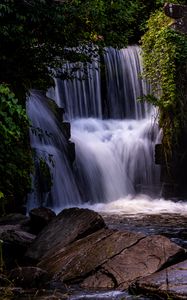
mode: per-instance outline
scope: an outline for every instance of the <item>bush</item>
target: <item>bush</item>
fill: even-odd
[[[0,213],[3,214],[7,206],[9,210],[13,210],[21,205],[31,185],[30,177],[32,162],[31,150],[29,144],[29,140],[28,136],[29,130],[29,124],[25,109],[23,109],[21,105],[18,104],[18,101],[7,85],[1,83],[0,88],[0,157],[0,202]]]

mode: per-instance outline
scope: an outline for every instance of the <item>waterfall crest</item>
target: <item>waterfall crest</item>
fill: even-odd
[[[146,94],[150,93],[150,87],[146,81],[141,78],[142,72],[142,68],[140,50],[139,46],[132,46],[118,51],[113,48],[107,48],[104,56],[106,72],[107,84],[107,95],[108,117],[118,119],[134,119],[136,120],[148,117],[151,107],[146,103],[139,103],[138,98]]]
[[[53,127],[54,144],[60,158],[63,162],[63,166],[57,161],[56,166],[52,191],[52,199],[57,199],[51,203],[53,207],[63,207],[83,203],[106,203],[139,193],[151,193],[159,183],[159,167],[154,164],[154,147],[159,137],[159,130],[155,121],[154,110],[149,104],[137,102],[137,98],[150,93],[150,87],[141,77],[142,67],[139,47],[133,46],[119,51],[112,48],[106,48],[104,55],[105,70],[106,74],[104,94],[101,79],[100,61],[95,61],[87,66],[88,78],[79,81],[81,74],[77,70],[76,79],[66,80],[55,79],[55,89],[50,89],[48,95],[55,100],[58,105],[66,110],[65,118],[71,120],[72,130],[72,140],[75,144],[76,150],[76,158],[73,173],[67,162],[65,145],[63,137],[59,137],[59,133],[52,117],[49,112],[39,111],[36,104],[32,103],[29,113],[30,117],[38,127],[47,128],[50,132]],[[38,140],[31,142],[40,149]],[[41,146],[51,148],[52,144],[47,141],[47,146]],[[42,115],[40,124],[35,120]]]

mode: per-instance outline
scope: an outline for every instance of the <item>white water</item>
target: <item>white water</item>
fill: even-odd
[[[64,118],[69,120],[73,119],[77,117],[88,117],[92,116],[102,118],[101,88],[101,81],[99,69],[99,64],[96,60],[92,63],[88,63],[85,71],[87,76],[83,75],[83,71],[77,71],[74,75],[75,79],[70,80],[65,80],[55,79],[55,89],[51,88],[48,92],[48,96],[54,99],[59,107],[63,107],[65,111]],[[67,64],[66,68],[71,68],[73,64]]]
[[[66,207],[70,205],[79,205],[81,202],[80,197],[71,167],[67,159],[67,144],[60,128],[60,125],[55,117],[48,104],[49,102],[44,95],[37,91],[32,91],[27,102],[27,112],[32,122],[32,126],[36,129],[42,130],[40,137],[38,130],[35,135],[31,132],[30,136],[32,149],[33,147],[36,153],[35,158],[36,175],[33,178],[33,187],[34,191],[28,196],[28,211],[34,207],[42,205],[56,207]],[[53,184],[50,192],[45,192],[45,187],[40,187],[40,171],[38,175],[38,164],[40,157],[44,159],[49,167]]]
[[[128,196],[109,203],[98,203],[93,205],[88,203],[80,207],[88,208],[102,213],[121,215],[135,216],[149,214],[147,215],[168,214],[187,215],[187,203],[178,200],[175,202],[170,200],[166,200],[162,198],[153,198],[147,195],[143,194],[139,194],[135,196]]]
[[[139,121],[135,120],[102,120],[89,118],[91,119],[80,119],[72,121],[72,139],[76,145],[76,164],[78,171],[78,178],[79,186],[84,201],[88,201],[93,203],[100,202],[109,202],[126,196],[130,194],[133,195],[145,188],[149,188],[149,193],[159,183],[159,168],[155,165],[153,160],[155,139],[158,134],[158,129],[153,122],[151,125],[151,119],[143,119]]]
[[[140,77],[142,70],[140,52],[138,47],[134,46],[118,51],[111,48],[107,48],[104,56],[106,75],[106,93],[102,95],[101,77],[98,61],[87,65],[88,78],[82,81],[76,79],[63,81],[56,79],[56,87],[47,94],[53,97],[59,106],[65,108],[66,112],[65,117],[71,121],[72,140],[75,144],[76,150],[76,160],[74,164],[74,169],[71,168],[67,159],[67,148],[58,123],[46,104],[44,96],[32,95],[28,110],[34,126],[52,133],[52,138],[47,137],[41,141],[35,136],[30,137],[32,144],[39,154],[48,159],[46,154],[51,153],[56,166],[50,168],[54,183],[51,192],[43,195],[36,189],[35,193],[30,198],[30,207],[37,205],[40,197],[45,204],[58,211],[65,207],[76,206],[90,207],[95,210],[120,214],[139,214],[176,213],[183,214],[187,213],[187,204],[159,199],[161,190],[160,184],[160,169],[154,162],[154,152],[155,144],[161,140],[153,108],[146,104],[137,102],[137,98],[150,92],[150,87]],[[77,77],[81,76],[77,70]]]
[[[107,88],[108,115],[108,117],[117,119],[121,119],[128,118],[138,120],[138,119],[149,118],[150,114],[150,106],[146,103],[141,104],[138,100],[138,98],[149,93],[150,93],[150,86],[141,78],[142,70],[142,65],[141,61],[140,48],[136,46],[132,46],[118,51],[112,48],[107,48],[104,57],[105,62],[106,66]]]

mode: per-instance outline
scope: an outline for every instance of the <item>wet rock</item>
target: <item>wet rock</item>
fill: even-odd
[[[35,208],[30,211],[29,213],[30,219],[30,223],[31,231],[36,234],[37,234],[48,224],[54,219],[56,215],[51,209],[44,207],[38,207],[40,208]]]
[[[25,288],[39,288],[44,286],[49,279],[50,277],[47,272],[39,268],[35,267],[19,267],[10,271],[9,278],[14,284],[16,286],[17,286]]]
[[[34,260],[39,260],[46,255],[49,250],[53,253],[59,249],[63,248],[63,247],[92,233],[106,226],[101,216],[97,213],[88,209],[71,208],[64,210],[58,215],[43,229],[34,242],[28,250],[26,256]]]
[[[85,238],[75,242],[70,245],[52,253],[48,253],[48,256],[43,259],[38,265],[40,267],[45,269],[63,282],[76,281],[84,277],[96,269],[111,258],[115,256],[121,252],[125,248],[127,248],[138,242],[145,235],[128,232],[121,232],[107,229],[103,229]]]
[[[10,214],[0,218],[0,226],[5,225],[21,225],[29,220],[30,219],[26,216],[22,214],[18,213],[16,214]]]
[[[142,234],[127,231],[123,232],[106,229],[103,229],[81,240],[75,242],[53,253],[49,253],[38,265],[40,267],[47,270],[49,273],[54,274],[54,277],[66,283],[79,282],[83,281],[82,286],[89,288],[101,288],[108,287],[122,289],[128,288],[130,284],[138,278],[149,275],[157,271],[167,263],[172,263],[173,260],[179,258],[185,254],[185,250],[173,243],[165,237],[157,235],[150,236],[146,236]]]
[[[35,239],[35,235],[29,233],[18,229],[16,227],[12,226],[5,225],[0,227],[0,239],[4,241],[5,242],[14,244],[24,248],[28,247],[33,241]]]
[[[104,274],[103,272],[99,271],[96,274],[92,275],[85,279],[81,285],[82,288],[89,289],[91,287],[93,289],[97,289],[98,287],[98,286],[103,289],[111,289],[115,288],[115,282],[114,278],[109,277],[108,274]]]
[[[166,3],[164,6],[164,11],[166,15],[172,18],[177,19],[184,17],[187,10],[187,6],[183,5],[176,4],[170,3]]]
[[[176,259],[180,259],[182,255],[185,255],[185,250],[182,248],[171,242],[166,237],[157,235],[152,235],[140,240],[133,246],[123,250],[120,254],[114,257],[104,264],[103,264],[101,269],[108,273],[115,278],[118,288],[123,289],[128,288],[131,283],[138,278],[146,276],[153,273],[157,271],[166,264],[172,263]]]
[[[164,297],[164,299],[187,299],[187,260],[184,261],[161,271],[144,278],[137,281],[133,286],[134,289],[142,292],[157,295]]]
[[[71,126],[69,122],[63,122],[61,125],[63,133],[64,133],[64,135],[68,141],[71,137]]]
[[[7,225],[3,226],[0,226],[0,240],[2,240],[2,249],[3,261],[6,268],[8,269],[12,268],[16,264],[21,262],[27,249],[31,244],[35,238],[35,236],[31,234],[20,229],[13,225]]]
[[[178,234],[179,238],[184,239],[182,240],[187,240],[187,229],[185,228],[186,229],[181,229]]]

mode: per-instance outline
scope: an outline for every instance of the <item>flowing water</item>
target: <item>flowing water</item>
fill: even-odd
[[[70,205],[79,205],[81,202],[80,196],[70,163],[68,162],[67,155],[68,150],[67,147],[67,143],[64,136],[62,135],[60,125],[53,113],[45,96],[41,92],[31,91],[27,104],[27,111],[29,116],[32,121],[34,132],[31,131],[31,145],[35,152],[35,165],[36,169],[35,176],[33,176],[33,187],[34,191],[28,196],[28,212],[31,208],[43,205],[53,207],[66,207]],[[46,186],[47,179],[43,178],[39,166],[41,160],[47,163],[52,179],[52,184],[51,188]]]
[[[112,48],[107,48],[104,53],[105,71],[106,75],[105,82],[101,81],[101,74],[98,61],[88,64],[87,71],[88,77],[84,80],[79,80],[81,76],[77,71],[77,79],[61,81],[57,78],[55,91],[50,90],[49,95],[55,99],[59,106],[64,107],[66,112],[65,117],[71,121],[72,129],[72,139],[75,143],[76,147],[75,177],[80,194],[83,203],[87,202],[92,203],[106,203],[123,198],[129,195],[135,195],[140,192],[147,192],[151,194],[158,192],[159,180],[159,167],[154,165],[154,146],[160,137],[158,127],[155,118],[155,110],[146,103],[140,103],[136,99],[150,92],[150,87],[140,76],[142,71],[139,47],[133,46],[119,51]],[[103,84],[105,87],[105,95],[103,95]]]
[[[48,96],[54,99],[59,106],[65,109],[65,119],[71,121],[71,140],[75,143],[76,151],[76,159],[72,168],[67,158],[68,154],[67,144],[61,130],[61,125],[56,118],[43,94],[33,91],[29,99],[27,108],[34,127],[42,129],[42,134],[31,134],[31,143],[36,152],[38,157],[43,158],[47,161],[53,181],[52,190],[47,192],[42,192],[37,183],[37,176],[33,179],[36,191],[29,196],[29,209],[42,203],[58,211],[65,207],[85,205],[92,205],[93,209],[108,210],[115,211],[119,214],[125,211],[130,214],[145,213],[157,213],[158,210],[172,213],[176,213],[176,205],[164,200],[159,200],[161,191],[160,180],[160,168],[154,162],[154,152],[155,144],[161,140],[161,134],[158,128],[155,109],[146,103],[137,101],[138,98],[151,92],[150,86],[141,78],[142,70],[140,48],[136,46],[132,46],[125,49],[117,50],[110,48],[105,49],[104,55],[105,77],[103,76],[98,58],[87,66],[87,76],[83,79],[82,72],[77,71],[74,79],[65,80],[55,79],[56,87],[48,91]],[[186,214],[187,208],[185,203],[178,203],[179,210]],[[67,64],[67,68],[71,68],[72,64]]]
[[[103,60],[105,64],[105,80],[100,81],[103,77],[99,60],[87,65],[87,76],[83,81],[81,73],[77,71],[75,79],[62,81],[55,78],[56,87],[48,91],[48,97],[53,98],[59,106],[65,109],[65,119],[71,121],[71,140],[75,143],[76,153],[76,159],[72,167],[69,162],[67,143],[62,133],[60,125],[48,105],[44,95],[33,91],[28,101],[28,113],[35,128],[42,128],[41,135],[31,133],[31,143],[36,152],[38,157],[46,160],[52,176],[53,183],[51,191],[41,191],[37,183],[41,173],[33,178],[34,192],[29,195],[28,208],[29,209],[42,203],[58,211],[65,207],[77,206],[91,208],[101,213],[110,228],[129,229],[146,233],[161,233],[175,240],[179,232],[185,229],[187,210],[187,206],[184,202],[161,199],[160,168],[154,164],[154,152],[155,144],[161,140],[161,133],[157,125],[156,110],[148,104],[139,102],[137,98],[150,93],[150,87],[141,77],[142,68],[141,63],[140,50],[136,45],[126,49],[118,50],[111,48],[106,49]],[[121,294],[117,292],[89,293],[75,291],[75,295],[69,299],[122,299],[135,299],[137,298],[126,293]],[[143,297],[138,299],[149,299]]]

